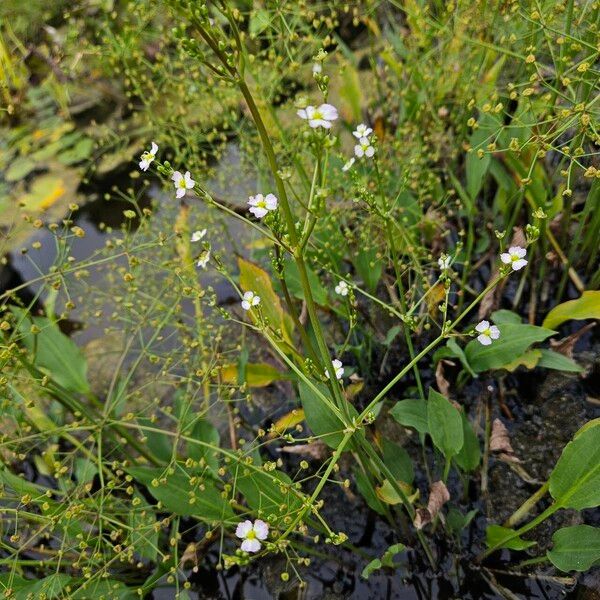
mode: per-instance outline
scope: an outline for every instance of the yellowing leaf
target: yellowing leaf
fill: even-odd
[[[304,421],[305,417],[304,410],[300,408],[301,409],[295,409],[279,418],[272,426],[273,431],[270,433],[269,437],[275,437],[275,435],[280,435]]]
[[[533,369],[537,365],[539,361],[542,356],[541,350],[531,350],[527,351],[510,362],[500,367],[510,372],[514,372],[519,366],[523,366],[529,369]]]
[[[551,329],[555,328],[564,322],[571,319],[581,320],[586,319],[600,319],[600,291],[584,291],[580,298],[562,303],[553,308],[547,315],[542,325],[543,327]]]
[[[252,291],[261,298],[261,306],[262,312],[272,328],[281,331],[283,337],[288,343],[292,343],[291,335],[293,330],[293,323],[290,317],[283,309],[279,298],[273,288],[269,274],[258,266],[239,257],[238,262],[240,271],[239,282],[243,291]],[[249,315],[254,319],[253,310]]]
[[[433,316],[437,314],[440,303],[444,300],[445,296],[445,289],[444,285],[438,283],[432,287],[431,291],[426,297],[429,313]]]
[[[279,371],[274,367],[265,363],[247,363],[245,369],[245,383],[251,387],[264,387],[269,385],[274,381],[287,378],[286,374]],[[239,382],[238,373],[238,364],[230,364],[223,366],[220,370],[220,374],[222,382],[230,384],[235,384]]]
[[[386,479],[381,486],[376,487],[376,493],[379,499],[387,504],[394,505],[401,503],[401,499],[390,482]],[[404,482],[400,481],[396,481],[398,485],[404,492],[412,505],[419,497],[419,490],[417,490],[413,493],[412,487]]]
[[[32,184],[30,192],[21,198],[21,202],[25,210],[29,212],[45,211],[53,205],[65,195],[66,191],[65,183],[62,177],[57,176],[50,174],[37,177]]]

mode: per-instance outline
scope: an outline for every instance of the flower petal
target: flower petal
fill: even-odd
[[[483,320],[475,327],[476,331],[481,332],[486,331],[490,326],[489,322],[485,320]]]
[[[510,254],[508,253],[502,253],[500,256],[501,261],[506,264],[510,264],[512,262],[512,258]]]
[[[318,109],[324,119],[330,121],[334,120],[338,118],[338,111],[333,105],[329,104],[321,104]]]
[[[238,524],[236,530],[235,535],[239,538],[245,538],[250,531],[252,530],[253,526],[252,522],[249,519]]]
[[[260,541],[257,539],[247,539],[242,542],[241,547],[242,550],[250,553],[254,553],[259,551],[261,547]]]
[[[486,346],[491,344],[492,342],[491,338],[487,335],[483,334],[480,334],[477,338],[477,339],[482,345]]]
[[[258,518],[257,520],[255,520],[253,528],[257,538],[260,540],[265,540],[268,536],[269,528],[268,524]]]

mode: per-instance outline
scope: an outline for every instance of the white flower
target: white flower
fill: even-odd
[[[320,62],[315,62],[312,67],[312,73],[315,74],[320,74],[322,71],[322,63]]]
[[[268,524],[258,518],[253,523],[249,520],[239,523],[236,529],[235,535],[242,540],[241,549],[246,552],[254,553],[259,551],[261,547],[260,541],[267,539],[269,530]]]
[[[145,151],[140,157],[139,168],[143,171],[147,171],[151,163],[155,158],[158,148],[157,144],[154,142],[151,143],[151,148],[149,151]]]
[[[249,211],[254,214],[258,218],[262,218],[270,211],[276,211],[278,204],[278,200],[276,196],[270,193],[265,198],[262,194],[258,194],[249,197],[248,203],[250,207]]]
[[[446,270],[450,268],[451,260],[452,260],[450,256],[442,255],[438,260],[438,264],[441,270]]]
[[[197,262],[197,266],[202,268],[205,269],[210,259],[211,253],[210,249],[207,249],[203,251],[203,252],[200,256]]]
[[[477,339],[482,345],[486,346],[491,344],[493,340],[500,338],[500,333],[499,329],[494,325],[490,325],[489,321],[483,320],[475,327],[476,331],[480,333],[477,337]]]
[[[197,242],[201,240],[206,234],[207,233],[207,229],[202,229],[204,230],[198,230],[192,233],[191,240],[189,241],[193,242]]]
[[[335,292],[340,295],[345,296],[347,296],[349,292],[349,287],[347,283],[345,281],[341,280],[335,287]]]
[[[346,162],[342,168],[342,171],[346,172],[347,171],[351,169],[355,162],[355,158],[353,157]]]
[[[171,178],[174,183],[176,191],[176,198],[182,198],[185,194],[187,189],[193,189],[195,185],[195,181],[191,179],[190,171],[186,171],[184,176],[179,171],[175,171]]]
[[[308,106],[304,109],[297,110],[297,115],[301,118],[307,120],[310,127],[313,128],[323,127],[327,129],[331,128],[332,122],[338,118],[338,112],[336,108],[329,104],[322,104],[318,107]]]
[[[334,359],[332,362],[334,369],[336,377],[338,380],[342,379],[344,373],[344,369],[343,364],[339,359]],[[328,370],[326,368],[325,373],[326,378],[330,378]]]
[[[513,270],[517,271],[527,265],[528,261],[523,258],[526,256],[526,249],[519,246],[510,247],[507,253],[502,253],[500,257],[502,262],[506,264],[510,264]]]
[[[373,132],[372,128],[367,127],[365,124],[359,124],[353,134],[357,139],[366,138]]]
[[[257,306],[261,301],[260,297],[252,291],[248,291],[243,294],[243,300],[241,304],[243,309],[247,311],[254,306]]]
[[[364,156],[370,158],[374,155],[375,151],[374,147],[370,143],[369,138],[364,137],[359,140],[359,144],[355,145],[354,151],[356,157],[360,158]]]

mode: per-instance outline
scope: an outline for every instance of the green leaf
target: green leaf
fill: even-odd
[[[471,425],[465,415],[461,414],[462,419],[464,443],[458,454],[456,455],[454,459],[457,465],[464,471],[474,471],[479,465],[481,454],[479,441]]]
[[[92,152],[94,145],[94,141],[89,138],[83,138],[72,147],[59,154],[57,157],[62,164],[71,165],[88,159]]]
[[[350,62],[344,61],[341,70],[341,84],[339,89],[340,109],[343,117],[350,122],[359,122],[362,117],[362,109],[364,105],[363,89],[357,68]]]
[[[130,544],[138,555],[147,560],[151,561],[155,561],[158,553],[158,537],[159,533],[155,526],[157,518],[155,513],[146,501],[142,495],[136,492],[135,497],[139,502],[135,509],[129,513],[129,523],[131,527],[130,540]]]
[[[547,556],[554,566],[562,571],[574,571],[583,572],[588,570],[600,561],[600,528],[583,524],[559,529],[552,536],[553,548],[547,552]]]
[[[294,484],[287,474],[280,471],[273,471],[269,472],[249,469],[242,464],[234,475],[235,488],[241,492],[250,508],[257,512],[259,517],[268,519],[272,523],[276,523],[291,513],[297,512],[302,506],[302,499],[294,488]]]
[[[29,317],[24,310],[12,306],[11,311],[19,318],[18,329],[22,336],[22,340],[28,350],[32,355],[33,364],[59,385],[69,391],[84,394],[89,393],[90,389],[87,379],[87,362],[81,351],[72,340],[62,333],[56,324],[44,317]],[[40,330],[37,334],[31,333],[31,322]]]
[[[380,258],[377,258],[377,251],[375,247],[370,249],[361,249],[354,261],[354,265],[358,274],[365,284],[369,292],[374,293],[376,289],[382,273],[382,263]]]
[[[485,176],[489,168],[491,159],[491,154],[487,151],[480,159],[476,151],[481,147],[485,152],[485,146],[490,134],[488,129],[481,127],[473,132],[469,141],[473,151],[468,152],[465,160],[466,182],[466,190],[472,200],[475,200],[482,187]]]
[[[315,436],[320,438],[329,446],[334,449],[338,447],[344,436],[343,430],[346,428],[339,415],[303,381],[299,381],[299,387],[300,399],[304,410],[306,422]],[[328,398],[329,394],[328,388],[324,384],[318,383],[314,383],[315,387],[321,391],[322,395]],[[348,411],[351,417],[357,417],[358,413],[352,404],[348,403]]]
[[[70,592],[69,598],[73,600],[88,600],[92,598],[100,600],[139,600],[139,596],[135,590],[128,587],[123,583],[119,581],[93,578],[91,581],[86,581],[80,586]]]
[[[395,405],[389,412],[392,417],[403,426],[415,428],[419,433],[424,434],[429,432],[427,403],[421,400],[409,399],[398,401]]]
[[[446,517],[446,522],[451,531],[455,533],[458,533],[468,526],[479,510],[474,509],[465,514],[453,507],[448,510]]]
[[[190,482],[190,475],[180,467],[174,466],[175,473],[169,474],[168,469],[149,467],[131,467],[127,470],[137,481],[145,485],[150,493],[156,500],[160,501],[166,510],[180,516],[194,516],[209,522],[234,520],[234,514],[227,500],[223,498],[211,480],[207,478],[197,478],[193,485]]]
[[[505,324],[521,324],[522,320],[520,316],[516,313],[512,311],[504,309],[499,310],[495,311],[491,314],[491,319],[496,325]]]
[[[252,12],[249,25],[249,30],[251,35],[257,35],[263,32],[270,24],[270,12],[266,9],[261,8]]]
[[[578,365],[575,361],[550,349],[542,349],[538,351],[542,354],[536,366],[540,367],[558,370],[566,372],[582,372],[583,368]]]
[[[49,600],[65,596],[61,593],[67,585],[72,581],[72,577],[68,575],[59,573],[55,573],[49,576],[20,588],[13,598],[16,600],[28,600],[31,598],[45,598]]]
[[[286,283],[292,295],[302,300],[305,300],[298,267],[295,261],[287,261],[284,268],[284,275]],[[307,267],[307,277],[309,282],[312,295],[316,303],[322,306],[326,306],[328,302],[328,296],[327,291],[316,274],[311,269]]]
[[[35,169],[36,163],[28,157],[21,157],[12,162],[11,166],[6,171],[4,175],[4,179],[9,182],[14,182],[25,178],[29,173]]]
[[[281,330],[284,339],[291,344],[294,344],[291,335],[293,328],[293,323],[290,316],[283,309],[280,300],[273,288],[270,276],[262,269],[256,265],[239,257],[238,264],[240,272],[239,279],[239,284],[243,291],[254,291],[261,299],[261,310],[273,329]],[[252,320],[254,320],[253,311],[250,311]]]
[[[280,371],[271,365],[266,363],[246,363],[241,381],[238,373],[239,369],[238,364],[231,364],[223,365],[219,371],[222,383],[235,384],[241,385],[245,383],[250,387],[265,387],[276,381],[289,379],[289,375]]]
[[[531,541],[525,540],[518,536],[511,539],[507,539],[514,534],[515,530],[497,525],[489,525],[486,529],[486,543],[488,547],[505,548],[515,550],[524,550],[532,546],[536,545],[536,541]]]
[[[488,346],[483,346],[475,339],[470,341],[465,348],[465,355],[468,362],[476,373],[492,369],[498,369],[511,362],[517,357],[521,355],[534,343],[543,341],[556,332],[540,327],[524,324],[505,323],[498,325],[501,337],[495,340]]]
[[[96,466],[94,462],[87,458],[79,457],[75,459],[74,468],[75,475],[78,482],[83,484],[92,481],[94,477],[98,471]]]
[[[371,509],[381,515],[385,515],[385,507],[369,479],[362,469],[356,468],[354,471],[354,478],[358,491]]]
[[[201,462],[203,459],[211,469],[216,472],[219,466],[219,458],[220,436],[218,430],[206,419],[199,419],[194,425],[190,437],[193,439],[188,441],[187,445],[189,457],[196,461]],[[191,440],[196,440],[202,443],[195,443]],[[208,447],[206,444],[210,445],[212,448]]]
[[[596,420],[591,426],[584,426],[565,447],[558,461],[549,478],[549,489],[552,496],[561,507],[581,510],[587,508],[593,508],[600,505],[600,421]]]
[[[461,414],[455,406],[441,394],[430,388],[429,392],[427,413],[429,433],[435,446],[443,453],[447,459],[458,454],[464,443],[463,425]]]
[[[402,552],[407,548],[403,543],[398,543],[389,547],[382,556],[381,559],[377,558],[368,563],[363,570],[361,576],[366,579],[375,571],[383,567],[395,568],[397,566],[394,562],[394,557]]]
[[[393,475],[395,479],[410,484],[414,481],[414,469],[411,458],[406,450],[397,444],[383,437],[382,445],[383,462]]]
[[[542,326],[552,329],[556,328],[564,322],[571,319],[581,320],[586,319],[600,319],[600,290],[584,291],[580,298],[562,303],[553,308],[547,315],[543,322]]]

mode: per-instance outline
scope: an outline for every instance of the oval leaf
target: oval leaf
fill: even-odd
[[[600,561],[600,528],[587,525],[577,525],[560,529],[553,534],[552,540],[554,545],[552,549],[547,552],[547,556],[554,566],[562,571],[586,571]]]
[[[461,414],[455,406],[441,394],[430,388],[429,393],[427,413],[428,417],[428,425],[429,433],[436,447],[448,458],[457,455],[463,446],[464,441],[463,426]]]

